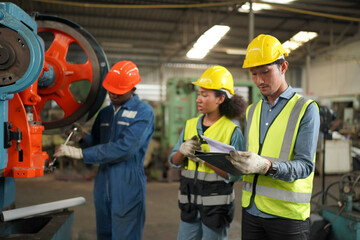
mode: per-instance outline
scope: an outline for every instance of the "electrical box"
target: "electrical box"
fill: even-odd
[[[353,170],[352,168],[351,145],[351,141],[347,140],[334,139],[332,140],[326,140],[325,145],[325,173],[328,174],[338,174],[351,172]]]

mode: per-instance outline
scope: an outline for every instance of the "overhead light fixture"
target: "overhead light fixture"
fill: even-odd
[[[287,41],[282,44],[282,45],[287,52],[289,53],[294,50],[305,44],[305,43],[310,41],[318,36],[318,33],[314,32],[300,31]]]
[[[259,11],[265,9],[271,9],[271,6],[267,4],[259,3],[253,3],[252,6],[253,11]],[[251,3],[247,2],[241,6],[238,10],[239,12],[243,12],[248,13],[250,10],[250,4]]]
[[[247,49],[238,48],[240,49],[232,48],[228,48],[225,50],[226,54],[233,55],[246,55]]]
[[[295,0],[262,0],[263,3],[253,3],[252,6],[253,11],[267,10],[272,9],[271,5],[268,5],[272,3],[281,4],[287,4],[294,1]],[[243,12],[248,13],[250,10],[250,4],[249,2],[245,2],[238,10],[239,12]],[[264,3],[266,2],[270,3],[268,4]]]
[[[212,27],[199,37],[199,38],[193,46],[187,53],[186,56],[191,59],[201,59],[205,57],[208,53],[224,36],[230,29],[230,27],[229,26],[221,25],[215,25]]]
[[[302,42],[304,43],[309,41],[313,39],[319,35],[315,32],[299,31],[301,32],[299,32],[292,37],[293,40],[298,42]]]
[[[292,2],[295,0],[262,0],[262,2],[266,2],[280,4],[287,4]]]

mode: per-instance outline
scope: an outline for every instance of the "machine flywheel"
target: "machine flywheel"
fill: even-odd
[[[92,35],[80,26],[68,20],[52,16],[42,15],[37,15],[35,19],[38,25],[38,34],[44,42],[45,56],[45,63],[48,67],[48,71],[39,79],[38,93],[41,97],[41,101],[36,106],[36,111],[46,129],[51,129],[64,127],[84,117],[88,120],[94,115],[101,106],[106,95],[106,91],[102,86],[102,82],[109,69],[108,63],[105,55],[103,51]]]

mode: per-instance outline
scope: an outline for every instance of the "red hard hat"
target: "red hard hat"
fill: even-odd
[[[121,61],[116,63],[107,74],[103,82],[103,87],[108,91],[112,93],[121,95],[126,93],[130,91],[135,85],[141,81],[141,78],[137,66],[131,61]]]

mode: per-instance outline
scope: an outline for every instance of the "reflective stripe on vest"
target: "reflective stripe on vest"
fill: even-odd
[[[296,93],[288,102],[275,119],[269,128],[267,133],[260,153],[259,136],[260,138],[260,128],[259,130],[262,101],[254,104],[247,109],[247,127],[245,131],[246,137],[246,149],[261,155],[275,162],[292,160],[293,156],[293,150],[300,122],[309,104],[313,102]],[[311,173],[306,179],[298,179],[293,182],[287,182],[275,179],[270,176],[259,175],[255,178],[255,175],[248,175],[244,176],[243,191],[243,206],[248,208],[252,194],[257,207],[263,212],[291,219],[303,220],[309,217],[310,211],[310,202],[312,190],[312,184],[314,173]],[[256,183],[255,193],[252,192],[254,179],[256,178]],[[286,129],[283,128],[286,124]],[[315,162],[315,155],[313,160]]]
[[[311,193],[307,193],[291,192],[284,190],[271,188],[271,187],[257,185],[256,188],[256,193],[263,196],[268,197],[274,198],[276,195],[276,199],[289,202],[298,203],[309,203],[311,199]],[[248,182],[244,182],[243,185],[243,190],[250,192],[252,191],[253,183]]]
[[[185,204],[189,203],[188,195],[194,202],[196,198],[196,204],[211,206],[220,205],[228,205],[233,201],[235,196],[232,183],[225,184],[225,179],[216,173],[208,165],[201,163],[196,163],[190,159],[187,160],[188,164],[181,169],[181,177],[186,179],[190,185],[194,185],[196,189],[201,189],[201,196],[198,193],[194,194],[192,186],[187,189],[182,189],[183,193],[179,195],[179,204]],[[231,138],[236,126],[233,122],[224,116],[223,116],[206,130],[203,135],[226,144],[230,144]],[[186,122],[184,133],[184,141],[191,138],[195,135],[199,137],[197,129],[197,124],[201,117],[200,115],[199,117],[191,119]],[[206,143],[201,145],[204,151],[205,152],[209,152],[209,147]],[[207,185],[207,189],[203,187]],[[217,186],[223,186],[220,188]],[[224,192],[228,192],[225,195]]]
[[[268,157],[269,159],[270,160],[275,162],[280,161],[287,161],[290,154],[291,143],[293,139],[295,133],[295,129],[297,125],[297,121],[299,118],[301,111],[305,104],[308,100],[306,98],[302,97],[295,103],[295,104],[294,108],[292,110],[290,115],[285,133],[281,150],[279,157],[280,158],[274,158]],[[248,123],[252,123],[253,114],[255,110],[256,105],[254,103],[250,108],[248,115]],[[246,134],[248,135],[250,127],[251,124],[247,124]],[[249,143],[249,138],[246,138],[246,149],[248,149]],[[284,143],[288,143],[289,144],[284,144]]]
[[[224,181],[224,178],[214,172],[213,173],[203,172],[198,172],[197,179],[200,180],[211,182],[216,181]],[[183,169],[181,172],[181,176],[188,178],[195,178],[195,171],[191,170],[189,170]]]
[[[181,194],[180,190],[179,192],[179,202],[183,204],[191,203],[204,206],[206,206],[227,205],[233,202],[235,198],[235,193],[233,189],[233,192],[229,195],[219,195],[205,196],[190,194],[190,200],[189,202],[189,197],[186,195]],[[196,203],[195,203],[195,199],[196,199]]]

